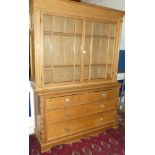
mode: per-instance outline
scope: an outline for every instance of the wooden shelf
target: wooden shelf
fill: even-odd
[[[72,33],[68,33],[60,32],[56,32],[44,31],[44,34],[54,35],[67,36],[82,36],[82,34]]]
[[[105,64],[94,64],[88,65],[90,64],[86,65],[82,65],[85,67],[94,66],[96,67],[101,66],[106,66],[106,62]],[[74,65],[53,65],[53,69],[55,66],[56,68],[59,67],[57,68],[61,67],[65,68],[66,67],[74,67]],[[51,66],[44,66],[44,68],[51,68]],[[75,67],[81,67],[81,65],[75,65]],[[112,66],[112,64],[107,64],[108,66]]]
[[[105,66],[106,64],[105,62],[104,64],[92,64],[89,66]],[[111,65],[113,64],[108,64],[107,65]]]
[[[112,36],[107,36],[95,35],[90,36],[89,34],[90,37],[101,38],[114,39],[116,37]],[[86,36],[87,36],[87,35],[86,34]]]
[[[78,36],[82,37],[82,34],[72,33],[56,32],[44,31],[44,34],[54,35],[63,36]],[[92,34],[94,35],[85,35],[86,38],[94,37],[93,38],[95,37],[96,38],[104,38],[115,39],[115,37],[113,36],[102,35],[98,35]]]

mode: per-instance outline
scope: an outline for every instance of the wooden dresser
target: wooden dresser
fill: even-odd
[[[41,151],[45,152],[53,146],[58,144],[69,143],[77,140],[83,137],[103,132],[106,128],[117,127],[117,108],[119,91],[120,85],[117,81],[117,73],[121,27],[124,12],[116,10],[83,3],[64,0],[32,0],[30,3],[30,45],[31,83],[34,91],[35,101],[35,132],[41,145]]]

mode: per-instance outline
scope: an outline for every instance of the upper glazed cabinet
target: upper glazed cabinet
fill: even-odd
[[[85,83],[99,82],[100,81],[105,82],[116,81],[117,69],[120,32],[122,20],[123,12],[118,12],[118,14],[113,15],[112,12],[116,12],[116,10],[110,10],[105,8],[105,12],[100,11],[100,8],[95,7],[99,11],[95,13],[90,13],[92,5],[82,5],[80,4],[78,8],[73,10],[72,9],[76,2],[69,3],[66,1],[62,1],[63,6],[69,7],[70,4],[70,9],[63,7],[63,13],[60,12],[61,7],[60,0],[53,0],[51,3],[55,9],[44,9],[44,6],[41,6],[35,9],[35,5],[39,6],[39,1],[41,5],[42,0],[35,0],[31,13],[31,31],[30,35],[31,49],[31,70],[32,68],[31,77],[35,84],[36,88],[44,88],[57,85],[73,84],[78,83],[78,84]],[[82,7],[86,6],[86,11],[81,8]],[[112,17],[110,18],[105,18],[105,16]],[[60,2],[58,7],[57,2]],[[86,15],[89,11],[89,16]]]

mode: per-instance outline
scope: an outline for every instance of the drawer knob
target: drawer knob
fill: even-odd
[[[104,108],[104,105],[102,103],[101,108]]]
[[[70,128],[65,128],[63,129],[67,132],[70,132]]]
[[[102,97],[106,97],[106,94],[104,93],[102,93]]]
[[[71,115],[68,111],[67,113],[66,111],[65,116],[69,117]]]
[[[70,102],[70,99],[68,98],[65,99],[66,102]]]
[[[101,123],[103,120],[103,118],[100,118]]]

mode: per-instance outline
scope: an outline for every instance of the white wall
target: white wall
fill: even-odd
[[[116,9],[120,10],[125,11],[125,0],[82,0],[82,2],[90,3],[98,5],[107,7]],[[124,18],[122,26],[121,41],[120,48],[121,50],[125,50],[125,20]]]

